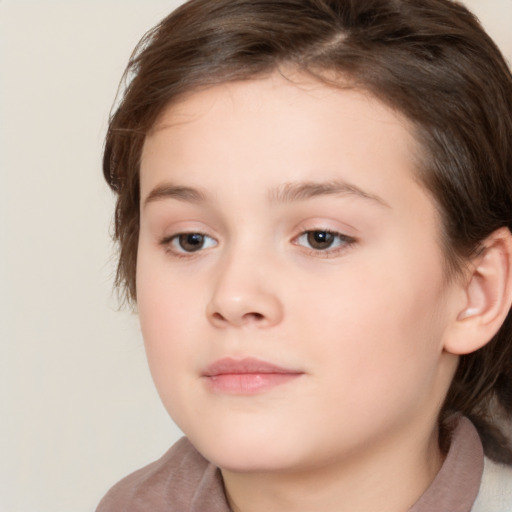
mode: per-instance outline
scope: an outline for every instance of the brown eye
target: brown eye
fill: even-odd
[[[308,245],[312,248],[318,250],[322,250],[327,249],[331,247],[335,239],[335,234],[325,231],[310,231],[306,233],[307,241]]]
[[[353,245],[356,241],[354,238],[337,232],[321,229],[305,231],[295,239],[295,244],[306,248],[319,254],[324,253],[325,256],[330,255],[332,256]]]
[[[187,252],[193,252],[198,250],[202,248],[204,244],[204,236],[198,233],[189,233],[183,234],[178,236],[178,241],[180,248]]]
[[[165,245],[170,242],[173,252],[180,253],[193,253],[216,245],[217,244],[216,240],[206,235],[199,233],[182,233],[176,235],[164,242]]]

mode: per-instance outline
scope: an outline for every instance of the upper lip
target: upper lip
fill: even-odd
[[[218,360],[207,366],[202,374],[207,377],[230,374],[261,374],[265,373],[284,374],[299,374],[304,372],[293,369],[282,367],[266,361],[250,357],[241,359],[227,357]]]

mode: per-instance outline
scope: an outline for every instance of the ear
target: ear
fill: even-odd
[[[460,301],[454,328],[445,339],[444,347],[447,352],[457,355],[467,354],[475,351],[487,344],[498,331],[505,319],[511,307],[512,301],[512,236],[508,228],[501,228],[490,235],[483,243],[483,248],[480,254],[470,262],[470,267],[463,281],[463,299]]]

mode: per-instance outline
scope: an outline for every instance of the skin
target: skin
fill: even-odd
[[[194,94],[165,110],[146,140],[141,161],[141,216],[137,274],[137,301],[148,360],[157,389],[169,413],[202,454],[221,468],[231,508],[245,512],[256,510],[331,511],[406,511],[431,483],[443,460],[437,445],[436,418],[458,362],[446,349],[466,297],[459,281],[447,281],[439,236],[439,220],[432,199],[414,177],[418,148],[407,121],[366,93],[330,88],[298,74],[288,81],[278,75],[259,80],[221,85]],[[222,357],[254,357],[300,373],[299,377],[257,392],[223,392],[208,385],[203,369]],[[331,247],[312,247],[311,232],[321,237],[327,231],[335,233]],[[187,237],[178,238],[181,233],[202,233],[204,245],[191,252]]]

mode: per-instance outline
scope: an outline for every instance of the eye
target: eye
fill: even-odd
[[[343,234],[326,230],[309,230],[302,233],[296,240],[296,244],[306,247],[315,251],[323,251],[339,249],[350,245],[356,241],[353,238]]]
[[[217,241],[211,237],[208,236],[201,233],[194,233],[181,233],[163,240],[161,244],[170,246],[171,251],[178,253],[191,253],[212,247],[217,246]]]

